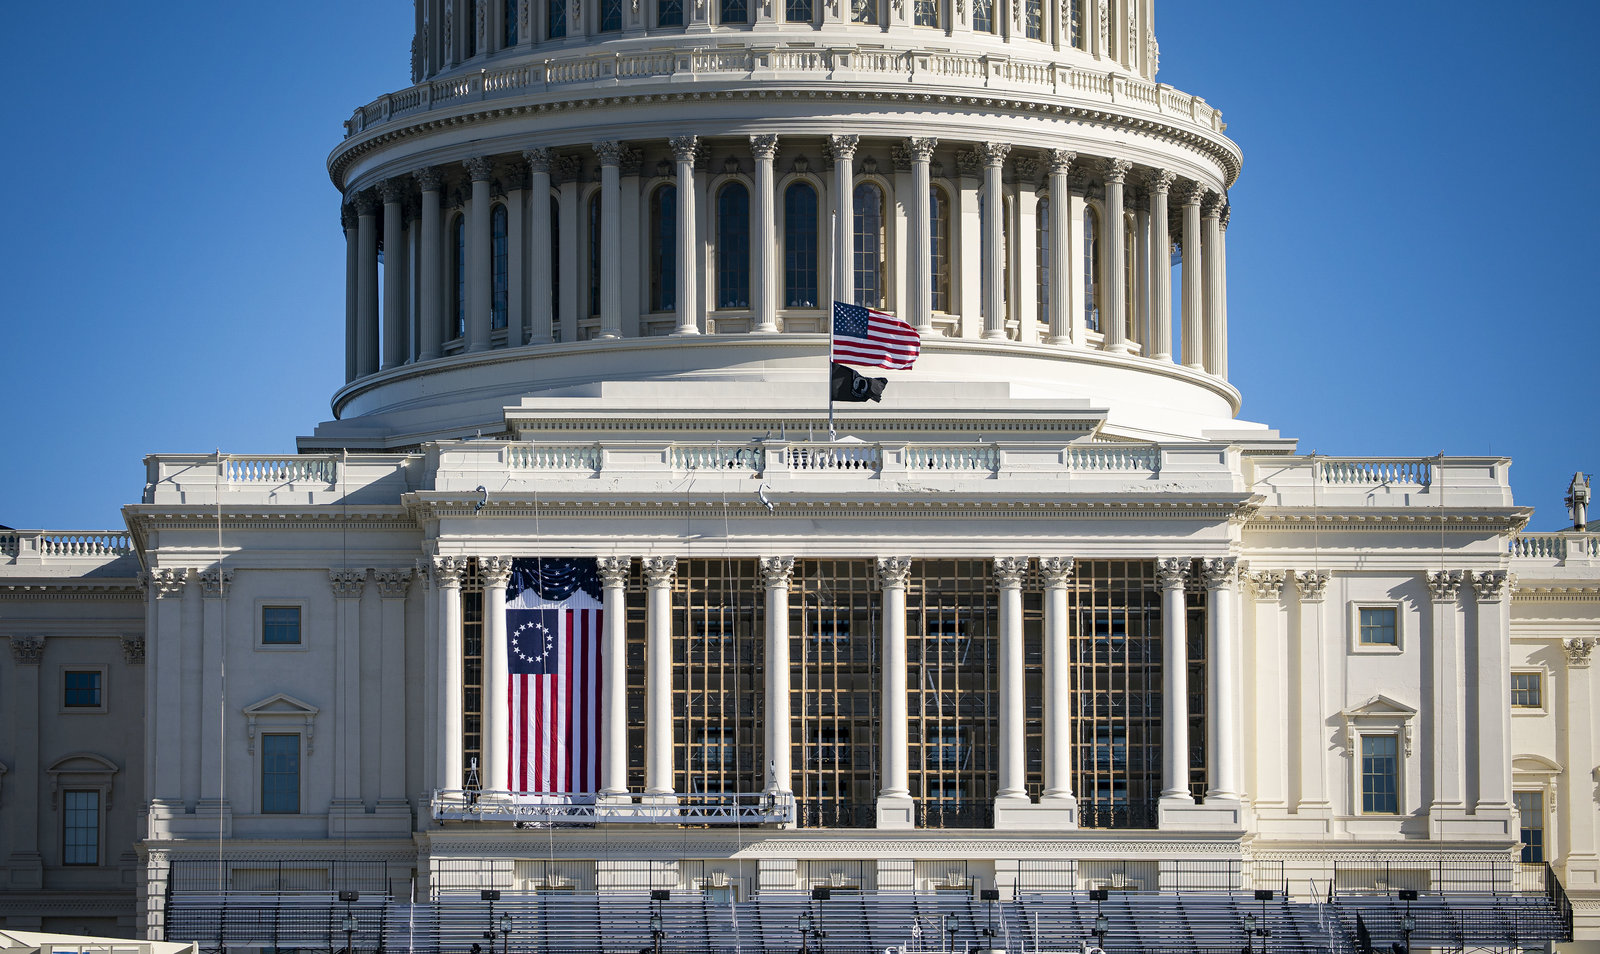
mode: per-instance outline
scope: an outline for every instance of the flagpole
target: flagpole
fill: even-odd
[[[827,356],[828,360],[827,374],[825,376],[825,385],[828,397],[828,426],[830,443],[837,441],[834,420],[834,403],[832,391],[832,372],[835,319],[833,310],[830,306],[828,313],[829,343]]]

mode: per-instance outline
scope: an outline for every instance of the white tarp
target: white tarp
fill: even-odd
[[[40,933],[0,929],[0,954],[125,954],[198,954],[198,943],[181,943],[105,937]]]

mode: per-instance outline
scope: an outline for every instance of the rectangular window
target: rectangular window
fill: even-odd
[[[878,20],[878,0],[852,0],[852,22],[871,24],[876,24]]]
[[[939,6],[940,0],[914,0],[914,22],[915,26],[939,27]]]
[[[740,24],[747,23],[749,18],[747,0],[720,0],[719,22],[723,24]]]
[[[79,791],[68,790],[64,794],[63,831],[63,865],[99,865],[100,815],[100,792],[95,790]]]
[[[622,24],[622,0],[601,0],[600,5],[601,16],[599,28],[601,32],[609,32],[620,31]]]
[[[1031,39],[1040,39],[1042,32],[1042,5],[1040,0],[1025,0],[1024,10],[1025,14],[1025,32],[1027,37]]]
[[[658,0],[657,9],[657,27],[682,26],[683,22],[683,9],[682,0]]]
[[[1537,791],[1516,791],[1514,795],[1514,803],[1520,815],[1520,838],[1522,846],[1521,861],[1525,863],[1542,863],[1545,859],[1544,851],[1545,831],[1543,792]]]
[[[1512,672],[1512,682],[1511,705],[1515,708],[1527,708],[1542,709],[1542,672]]]
[[[973,9],[973,27],[975,31],[991,33],[995,32],[994,14],[994,0],[974,0]]]
[[[785,18],[787,22],[812,22],[814,17],[813,10],[813,0],[786,0],[785,7]]]
[[[300,810],[300,736],[296,734],[266,734],[262,738],[261,812],[273,814],[298,814]]]
[[[1361,737],[1362,771],[1362,812],[1370,814],[1398,814],[1398,749],[1396,737],[1391,735],[1367,735]]]
[[[564,38],[567,34],[567,7],[566,0],[549,0],[547,7],[547,36],[551,39]]]
[[[302,641],[301,634],[301,606],[263,606],[262,611],[262,645],[300,645]]]
[[[102,682],[103,674],[97,670],[69,670],[64,673],[64,706],[70,708],[100,708],[102,704]]]
[[[1359,644],[1365,646],[1397,646],[1397,610],[1393,607],[1362,607],[1359,611]]]

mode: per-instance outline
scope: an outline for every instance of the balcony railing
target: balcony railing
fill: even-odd
[[[0,563],[38,563],[46,561],[109,561],[131,552],[132,545],[129,534],[121,531],[36,530],[0,531]]]
[[[691,825],[748,825],[793,823],[795,816],[794,796],[782,793],[730,793],[641,796],[636,795],[602,799],[593,793],[540,793],[464,790],[437,790],[431,798],[432,815],[436,820],[506,822],[556,827],[584,827],[601,823]]]

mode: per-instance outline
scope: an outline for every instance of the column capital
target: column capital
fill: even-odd
[[[1200,206],[1208,191],[1203,184],[1196,182],[1190,182],[1179,188],[1176,193],[1183,205]]]
[[[1428,571],[1426,578],[1431,597],[1434,602],[1456,601],[1460,588],[1465,580],[1465,572],[1458,569]]]
[[[1202,561],[1202,573],[1206,589],[1212,591],[1222,589],[1233,585],[1237,580],[1238,559],[1230,557],[1225,558],[1207,558]]]
[[[1041,557],[1039,563],[1041,576],[1047,588],[1064,587],[1068,584],[1074,569],[1075,562],[1073,557]]]
[[[693,163],[696,158],[698,143],[697,136],[690,135],[669,138],[669,145],[676,161]]]
[[[534,174],[549,174],[552,168],[553,156],[550,149],[540,147],[524,151],[523,156],[528,164],[530,172]]]
[[[994,557],[992,575],[1002,588],[1012,589],[1020,587],[1029,565],[1029,557]]]
[[[504,556],[480,556],[478,560],[480,575],[485,588],[503,588],[509,583],[512,567],[512,558]]]
[[[398,176],[384,180],[378,184],[378,192],[384,204],[396,204],[402,202],[410,195],[410,183],[403,178]]]
[[[676,568],[676,556],[652,556],[643,559],[643,568],[646,580],[647,586],[653,588],[670,586],[675,576]]]
[[[1280,599],[1283,587],[1287,581],[1288,571],[1282,570],[1249,571],[1244,577],[1251,596],[1258,601],[1276,601]]]
[[[468,159],[463,161],[463,165],[473,182],[487,181],[491,178],[493,170],[493,160],[485,155]]]
[[[759,160],[770,160],[775,159],[778,152],[779,136],[771,134],[765,135],[750,135],[749,142],[753,156]]]
[[[598,576],[600,576],[602,588],[608,588],[625,586],[631,570],[632,556],[598,556],[597,561]]]
[[[761,557],[758,562],[758,566],[765,587],[788,587],[791,580],[795,561],[794,557],[782,556],[775,557]]]
[[[1563,641],[1562,645],[1567,661],[1568,667],[1572,669],[1587,669],[1590,665],[1590,658],[1597,641],[1593,638],[1571,638]],[[13,647],[15,650],[15,638],[13,638]]]
[[[935,138],[909,138],[904,141],[904,149],[913,162],[930,162],[939,141]]]
[[[188,571],[184,568],[161,567],[153,569],[141,574],[141,580],[154,598],[180,596],[187,581]]]
[[[1177,174],[1165,169],[1154,169],[1147,177],[1147,185],[1154,194],[1168,194],[1177,178]]]
[[[364,190],[355,194],[352,198],[352,202],[356,210],[358,217],[366,217],[375,215],[381,207],[381,202],[377,194],[371,190]]]
[[[582,163],[578,156],[571,155],[563,155],[552,158],[553,178],[562,183],[576,182],[582,174]]]
[[[380,597],[384,599],[400,599],[406,596],[413,577],[413,571],[409,568],[398,567],[394,568],[381,568],[373,570],[373,578],[378,588]]]
[[[1181,589],[1185,584],[1193,561],[1188,558],[1158,558],[1157,563],[1157,576],[1162,589]]]
[[[1227,229],[1231,215],[1231,202],[1225,200],[1222,207],[1219,220],[1220,227],[1224,233]]]
[[[142,665],[145,661],[146,640],[143,635],[125,635],[120,636],[120,643],[125,663],[132,665]]]
[[[12,635],[9,640],[14,661],[19,665],[37,666],[41,663],[46,637],[42,635]]]
[[[602,166],[619,166],[626,148],[619,141],[611,140],[593,143],[592,147],[599,159]]]
[[[1112,158],[1107,158],[1104,163],[1103,176],[1105,182],[1121,184],[1126,181],[1127,174],[1132,170],[1132,163],[1127,160]]]
[[[1505,598],[1515,584],[1515,576],[1503,570],[1494,570],[1490,571],[1482,571],[1472,574],[1472,583],[1478,602],[1498,602]]]
[[[1002,143],[986,142],[979,145],[978,149],[984,165],[988,167],[996,167],[1002,165],[1012,147],[1010,143]]]
[[[348,232],[356,228],[358,224],[358,216],[352,203],[348,202],[342,202],[340,208],[340,223],[342,230]]]
[[[197,575],[202,587],[204,599],[219,599],[224,597],[233,580],[233,570],[213,567],[202,571]]]
[[[357,599],[362,596],[366,582],[367,574],[366,569],[329,569],[328,578],[331,590],[336,599]]]
[[[832,158],[836,163],[852,161],[859,143],[859,135],[833,135],[828,138],[827,147]]]
[[[464,559],[451,556],[442,556],[433,558],[431,565],[432,576],[435,584],[443,588],[455,588],[460,586],[462,576],[466,568],[466,563]]]
[[[1069,174],[1073,163],[1078,158],[1075,151],[1064,149],[1052,149],[1048,155],[1049,169],[1052,174]]]
[[[1302,602],[1314,602],[1323,600],[1328,582],[1331,578],[1331,572],[1323,570],[1312,570],[1308,571],[1294,571],[1293,578]]]
[[[1202,216],[1206,218],[1220,218],[1223,201],[1222,195],[1216,191],[1207,190],[1204,195],[1202,203]]]
[[[444,178],[443,171],[437,166],[427,166],[413,171],[412,175],[422,192],[437,192],[442,190]]]
[[[879,577],[881,586],[903,588],[908,581],[911,562],[909,558],[897,557],[881,557],[876,560],[876,567]]]

